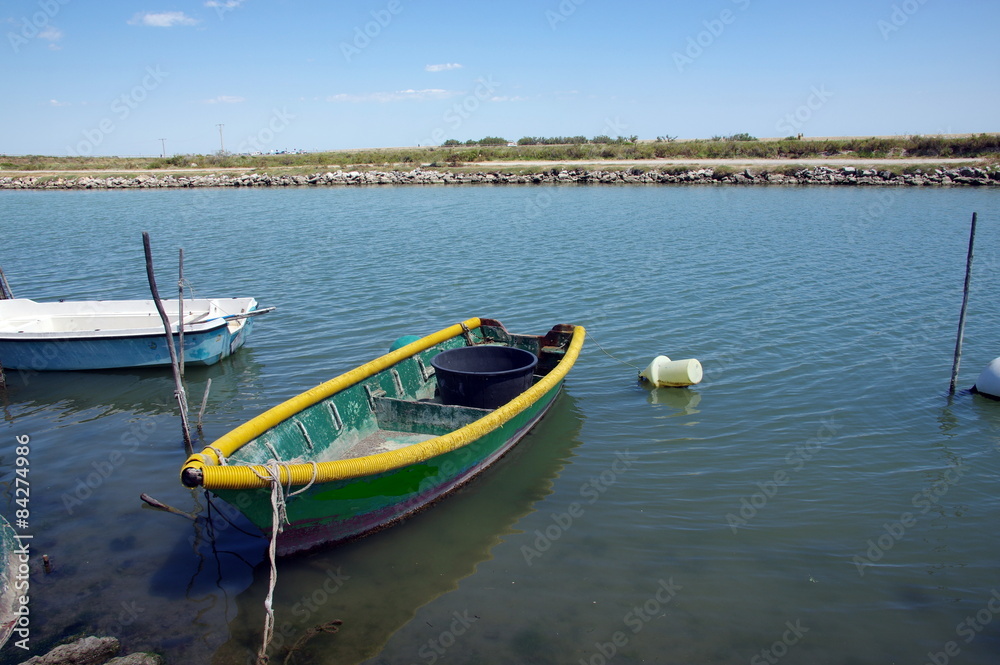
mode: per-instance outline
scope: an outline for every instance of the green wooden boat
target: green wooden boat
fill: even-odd
[[[188,487],[205,487],[237,508],[266,533],[274,533],[274,516],[282,514],[274,545],[279,556],[349,539],[390,525],[427,506],[473,478],[515,445],[548,410],[583,347],[584,327],[560,323],[543,336],[511,334],[497,320],[473,318],[407,344],[301,394],[248,421],[188,458],[181,471],[181,481]],[[505,375],[525,372],[525,368],[489,365],[500,348],[531,359],[522,387]],[[453,366],[453,359],[474,356],[472,366]]]

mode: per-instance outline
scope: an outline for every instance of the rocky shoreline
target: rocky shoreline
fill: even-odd
[[[190,175],[139,175],[132,177],[111,176],[102,178],[86,176],[73,177],[43,176],[0,177],[0,189],[22,190],[142,189],[153,188],[250,187],[489,184],[628,184],[781,185],[908,186],[1000,186],[1000,167],[984,168],[964,166],[959,168],[898,174],[885,170],[819,166],[790,172],[786,167],[779,172],[765,169],[747,168],[740,172],[724,169],[705,168],[680,172],[635,167],[623,170],[553,169],[533,174],[517,174],[501,172],[456,173],[418,168],[408,171],[330,171],[308,175],[276,175],[258,173]]]
[[[89,636],[54,648],[46,654],[30,658],[22,662],[21,665],[162,665],[163,659],[158,654],[147,652],[136,652],[120,657],[121,645],[118,638]]]

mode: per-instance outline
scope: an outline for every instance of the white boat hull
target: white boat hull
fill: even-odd
[[[82,301],[42,303],[24,299],[0,300],[0,363],[7,370],[59,371],[161,366],[170,364],[170,356],[162,321],[153,300],[112,301]],[[252,327],[253,319],[245,315],[256,310],[257,304],[254,298],[184,300],[184,356],[186,364],[211,365],[226,357],[243,345]],[[172,339],[177,349],[179,304],[177,300],[167,300],[162,302],[171,322]]]

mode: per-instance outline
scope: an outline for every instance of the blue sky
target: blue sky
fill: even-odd
[[[505,0],[498,2],[399,0],[308,2],[288,0],[30,0],[7,0],[0,8],[3,100],[0,104],[0,154],[157,155],[228,151],[313,150],[424,145],[454,138],[595,135],[696,138],[747,132],[758,137],[957,133],[1000,131],[1000,51],[997,47],[1000,3],[995,0],[842,0],[833,3],[736,0],[610,2],[602,0]]]

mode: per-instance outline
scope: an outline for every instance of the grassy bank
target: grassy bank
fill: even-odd
[[[484,162],[517,162],[540,161],[556,163],[610,160],[639,161],[657,159],[780,159],[831,158],[883,159],[887,158],[926,159],[929,165],[939,158],[959,158],[1000,160],[1000,134],[982,134],[963,138],[925,136],[827,139],[737,140],[643,141],[603,144],[520,145],[516,146],[471,145],[353,150],[274,155],[236,155],[232,154],[178,155],[167,158],[0,156],[0,170],[78,172],[92,170],[130,171],[168,169],[210,170],[220,168],[236,168],[291,172],[368,166],[377,167],[408,168],[429,164],[434,167],[457,167]]]

